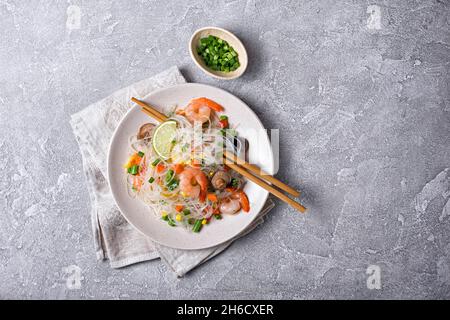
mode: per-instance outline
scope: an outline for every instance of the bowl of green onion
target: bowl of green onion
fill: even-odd
[[[190,40],[189,49],[191,57],[199,68],[207,74],[215,78],[229,80],[237,78],[243,74],[247,68],[248,60],[246,49],[240,40],[232,33],[224,29],[216,27],[205,27],[195,31]]]

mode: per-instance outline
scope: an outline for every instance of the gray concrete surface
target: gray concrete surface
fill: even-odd
[[[80,298],[85,299],[152,298],[296,298],[355,298],[370,299],[401,298],[450,298],[450,110],[449,65],[450,61],[449,2],[432,0],[420,1],[191,1],[187,3],[176,1],[2,1],[0,8],[0,298]],[[89,199],[81,169],[81,157],[68,123],[70,115],[122,87],[177,64],[189,81],[207,83],[226,89],[246,101],[261,118],[267,128],[281,128],[281,168],[279,177],[304,191],[302,200],[309,208],[308,214],[300,215],[284,204],[278,203],[265,224],[220,255],[180,280],[158,260],[112,271],[109,264],[95,261],[89,217]],[[190,59],[187,49],[189,37],[195,29],[209,25],[221,26],[235,32],[246,45],[250,58],[249,70],[241,79],[227,82],[212,79],[201,73]],[[78,269],[82,275],[79,288],[70,281]]]

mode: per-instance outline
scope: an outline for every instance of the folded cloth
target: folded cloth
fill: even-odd
[[[70,122],[81,152],[84,170],[91,202],[91,217],[95,248],[98,261],[108,259],[112,268],[119,268],[140,262],[160,258],[167,263],[177,276],[181,277],[194,268],[226,249],[233,241],[249,232],[262,222],[264,216],[274,205],[273,201],[269,199],[257,218],[245,231],[232,240],[214,247],[200,250],[182,250],[166,247],[153,242],[146,236],[140,233],[125,220],[115,204],[106,179],[108,146],[115,129],[126,111],[134,105],[130,100],[132,96],[143,98],[154,90],[186,82],[176,66],[147,79],[138,82],[117,91],[106,98],[87,107],[81,111],[72,115]]]

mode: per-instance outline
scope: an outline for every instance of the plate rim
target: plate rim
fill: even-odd
[[[109,143],[107,157],[107,181],[115,204],[119,210],[120,213],[133,228],[151,240],[161,245],[176,249],[185,250],[198,250],[205,249],[220,245],[237,237],[250,225],[253,223],[260,213],[266,203],[270,193],[264,189],[263,204],[261,208],[248,223],[244,225],[232,236],[219,242],[213,243],[210,245],[193,248],[170,246],[155,239],[150,235],[146,233],[139,227],[132,222],[130,220],[124,212],[117,200],[115,193],[110,183],[111,177],[111,150],[116,139],[117,138],[119,129],[129,115],[137,106],[134,105],[123,115],[115,129]],[[164,91],[179,87],[192,87],[194,86],[207,87],[211,89],[220,91],[226,95],[230,95],[241,102],[250,112],[254,117],[260,126],[265,129],[264,125],[258,116],[243,100],[231,93],[221,88],[206,84],[198,83],[185,83],[181,84],[177,84],[154,90],[139,99],[145,99]],[[265,132],[265,137],[267,140],[270,153],[270,166],[267,171],[271,174],[273,174],[275,164],[272,146],[267,132]],[[155,209],[151,208],[149,209],[153,210]]]

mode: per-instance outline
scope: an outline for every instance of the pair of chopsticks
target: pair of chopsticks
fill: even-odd
[[[255,165],[248,163],[231,152],[224,150],[225,164],[240,174],[269,192],[302,213],[307,209],[299,203],[293,200],[283,193],[271,185],[268,183],[270,183],[296,198],[301,193],[292,188],[264,171]],[[142,107],[143,112],[160,122],[167,121],[168,117],[146,103],[133,97],[130,99],[138,105]]]

